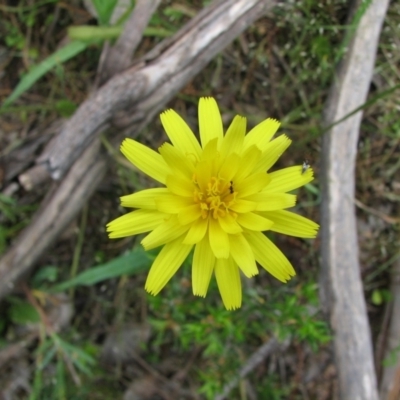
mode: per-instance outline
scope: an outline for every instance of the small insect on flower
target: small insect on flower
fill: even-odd
[[[217,102],[212,98],[201,98],[199,102],[199,140],[183,119],[173,109],[161,113],[161,122],[170,140],[154,151],[131,139],[125,139],[121,146],[122,153],[140,170],[158,182],[157,187],[126,195],[121,198],[122,206],[135,209],[111,222],[106,227],[110,238],[120,238],[144,233],[148,233],[141,242],[146,250],[162,247],[151,267],[145,285],[145,290],[153,295],[158,295],[192,251],[192,287],[194,295],[205,297],[212,277],[214,274],[225,307],[230,310],[238,309],[242,303],[241,274],[249,278],[258,274],[261,267],[282,282],[288,282],[296,273],[289,260],[263,232],[270,231],[302,238],[315,238],[319,227],[317,223],[288,210],[296,204],[296,195],[290,192],[313,181],[313,171],[306,160],[303,165],[297,165],[275,171],[269,171],[292,141],[284,134],[273,138],[281,123],[269,118],[254,126],[247,134],[246,119],[240,116],[235,117],[225,132]]]
[[[308,158],[304,159],[302,166],[302,170],[301,174],[303,175],[310,167],[310,163],[308,159],[306,159]]]

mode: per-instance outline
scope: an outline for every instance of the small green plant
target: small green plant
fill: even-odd
[[[7,241],[11,238],[25,226],[29,223],[29,217],[26,216],[27,212],[30,212],[37,207],[33,206],[19,205],[15,199],[11,197],[4,195],[0,193],[0,255],[4,253],[5,249],[6,249]]]
[[[93,2],[98,18],[99,26],[71,26],[68,30],[68,35],[71,41],[34,66],[22,76],[21,80],[10,95],[8,96],[0,107],[0,113],[9,112],[11,104],[24,93],[32,87],[36,82],[50,71],[59,67],[67,61],[72,59],[92,46],[98,46],[105,40],[112,40],[117,39],[122,31],[123,25],[133,8],[132,6],[127,7],[126,11],[118,21],[114,24],[110,23],[117,0],[108,1],[94,0]],[[13,25],[6,21],[6,35],[5,40],[8,47],[20,50],[24,49],[25,45],[25,36]],[[167,37],[172,35],[175,30],[167,29],[163,27],[155,26],[150,26],[145,29],[144,35],[158,37]],[[66,99],[56,103],[56,109],[61,116],[67,117],[71,115],[76,108],[75,104]],[[34,8],[19,8],[19,14],[27,26],[32,25],[35,20]],[[37,58],[37,51],[30,49],[32,58]]]
[[[35,361],[36,365],[32,391],[29,398],[31,400],[48,399],[63,400],[69,398],[68,393],[68,383],[71,379],[76,384],[80,384],[81,380],[78,371],[86,375],[90,376],[96,363],[95,358],[89,352],[66,341],[56,334],[53,333],[48,336],[43,338],[39,347],[37,348]],[[55,375],[46,373],[46,368],[54,369],[51,367],[55,365]]]
[[[153,362],[157,361],[158,347],[167,342],[172,342],[177,351],[184,352],[196,348],[201,349],[202,359],[201,367],[197,368],[198,378],[201,383],[199,391],[209,399],[213,399],[221,390],[224,384],[233,377],[244,362],[243,349],[249,354],[271,337],[275,337],[279,340],[289,339],[295,343],[306,343],[315,351],[322,345],[330,340],[328,324],[320,317],[317,284],[310,282],[296,286],[289,285],[269,290],[251,289],[244,291],[243,308],[234,312],[225,311],[217,297],[213,295],[216,283],[212,280],[207,298],[192,298],[189,282],[190,261],[182,266],[181,281],[172,280],[164,290],[168,292],[162,296],[148,296],[149,308],[152,315],[150,320],[156,336],[153,342]],[[272,390],[274,382],[265,382],[265,390]],[[281,397],[270,397],[283,400],[286,389],[282,389]]]

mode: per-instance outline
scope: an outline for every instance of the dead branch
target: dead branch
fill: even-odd
[[[147,113],[159,104],[159,96],[155,97],[154,93],[162,88],[181,85],[188,80],[188,76],[192,76],[199,71],[220,51],[248,26],[247,21],[252,21],[259,16],[265,5],[273,5],[276,1],[244,0],[228,0],[214,5],[194,18],[195,22],[191,28],[183,36],[179,33],[175,36],[175,40],[156,58],[147,60],[114,77],[85,101],[67,123],[55,142],[41,157],[40,161],[48,170],[54,179],[60,179],[85,148],[93,139],[99,131],[103,130],[110,125],[111,119],[116,117],[116,113],[126,113],[129,109],[129,117],[119,121],[119,126],[144,120]]]
[[[98,157],[98,144],[97,140],[90,144],[99,132],[110,124],[112,118],[128,128],[125,133],[129,133],[133,136],[149,123],[152,119],[179,90],[203,68],[209,61],[238,35],[277,3],[277,0],[231,0],[214,4],[206,8],[175,35],[176,41],[169,41],[156,47],[142,62],[110,80],[81,105],[75,114],[66,124],[50,151],[49,147],[42,158],[43,163],[49,167],[55,177],[62,177],[67,169],[85,148],[90,145],[75,163],[63,180],[60,186],[48,194],[30,225],[17,238],[14,244],[0,260],[0,299],[10,292],[21,277],[31,269],[33,265],[76,215],[84,203],[90,196],[105,174],[106,156]]]
[[[132,56],[142,37],[144,31],[153,13],[159,4],[160,0],[138,0],[136,6],[127,22],[121,35],[116,44],[112,48],[107,41],[103,47],[99,62],[97,75],[95,81],[94,90],[103,84],[110,78],[128,67]],[[50,179],[50,175],[48,170],[41,162],[41,157],[39,157],[37,165],[31,168],[19,176],[19,183],[28,191]],[[47,145],[46,149],[52,149],[56,137]],[[52,124],[52,128],[59,126],[62,121],[57,121]],[[57,129],[59,133],[63,129]]]
[[[225,385],[221,393],[215,397],[215,400],[225,400],[229,395],[234,388],[239,384],[240,380],[247,376],[251,372],[259,365],[269,356],[275,353],[284,351],[289,345],[289,341],[285,341],[284,343],[279,343],[274,337],[267,342],[258,348],[249,358],[243,366],[238,372],[237,376]]]
[[[371,339],[358,261],[358,248],[354,204],[354,182],[355,160],[358,136],[362,113],[360,112],[332,127],[323,137],[323,175],[320,180],[324,183],[323,191],[322,214],[322,258],[321,295],[323,304],[330,315],[330,320],[334,335],[334,347],[342,400],[378,400],[378,395],[373,360]],[[338,71],[336,79],[332,87],[325,107],[324,126],[328,127],[365,102],[371,81],[380,31],[388,5],[389,0],[372,0],[361,19]],[[362,1],[356,1],[357,8],[361,5]]]
[[[134,9],[130,17],[125,24],[124,29],[114,46],[110,48],[107,46],[108,50],[104,59],[104,63],[101,70],[99,78],[100,85],[107,81],[112,76],[128,68],[131,63],[132,57],[134,52],[141,40],[144,30],[147,26],[151,16],[162,0],[138,0]]]
[[[0,293],[4,295],[12,290],[15,284],[61,233],[79,211],[86,200],[93,192],[101,181],[104,175],[106,167],[106,159],[98,155],[99,143],[95,146],[90,146],[70,170],[64,180],[59,184],[54,183],[53,187],[43,201],[40,208],[36,213],[30,225],[19,235],[15,244],[0,260]]]

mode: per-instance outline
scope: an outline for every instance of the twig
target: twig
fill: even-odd
[[[222,400],[226,399],[232,390],[239,384],[240,380],[247,376],[251,372],[269,356],[279,351],[283,351],[289,346],[289,341],[285,341],[284,343],[279,343],[274,337],[257,349],[250,357],[244,365],[238,372],[237,376],[225,385],[221,393],[216,396],[214,400]]]
[[[391,217],[375,209],[368,206],[367,206],[360,201],[354,198],[354,202],[357,207],[367,212],[380,218],[384,221],[390,224],[396,224],[400,223],[400,218]]]
[[[354,206],[354,182],[355,160],[359,130],[362,116],[362,111],[337,124],[333,124],[354,109],[365,102],[371,81],[380,31],[389,1],[385,0],[372,0],[362,17],[349,44],[348,49],[338,70],[337,76],[330,92],[325,108],[323,125],[330,128],[323,137],[323,164],[321,182],[324,182],[322,208],[322,256],[321,295],[323,306],[329,314],[334,337],[334,346],[339,382],[340,398],[347,400],[378,400],[376,377],[374,367],[370,331],[359,268],[358,247]],[[360,6],[363,1],[357,1],[355,6]]]
[[[147,25],[152,15],[162,0],[137,0],[136,5],[130,17],[125,24],[124,29],[114,46],[108,49],[106,57],[99,75],[99,86],[106,82],[110,77],[115,75],[128,68],[132,61],[132,56],[142,38],[143,32]]]

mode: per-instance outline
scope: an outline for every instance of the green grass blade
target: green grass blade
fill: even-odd
[[[95,26],[83,25],[81,26],[72,26],[68,28],[68,37],[72,40],[83,41],[87,42],[88,41],[92,42],[93,39],[104,40],[109,40],[118,38],[122,31],[123,27],[121,26]]]
[[[398,84],[394,86],[377,94],[358,107],[351,111],[343,117],[329,125],[329,126],[323,128],[322,133],[326,132],[336,125],[342,122],[348,118],[349,118],[360,111],[373,104],[379,100],[394,92],[399,89],[400,89],[400,84]]]
[[[130,275],[139,273],[149,268],[149,267],[152,262],[151,256],[140,247],[138,247],[128,254],[121,256],[107,263],[90,269],[83,272],[72,279],[55,286],[50,289],[51,292],[63,291],[70,288],[82,285],[86,286],[90,286],[102,281],[124,275]]]
[[[98,18],[99,23],[102,25],[107,25],[113,13],[113,11],[117,3],[117,0],[106,0],[108,1],[100,0],[92,0],[92,4],[93,4],[96,10]]]
[[[87,48],[89,44],[88,42],[77,41],[73,41],[55,52],[33,68],[23,77],[9,97],[4,102],[1,108],[5,108],[17,99],[21,95],[32,87],[40,78],[57,65],[58,65],[72,58]]]
[[[112,26],[95,26],[83,25],[81,26],[72,26],[68,28],[68,36],[71,40],[84,41],[88,41],[93,42],[93,40],[110,40],[117,39],[120,35],[122,33],[123,27],[122,25]],[[163,28],[155,27],[148,27],[144,29],[143,35],[149,37],[158,37],[163,38],[172,36],[174,33],[174,31]]]

